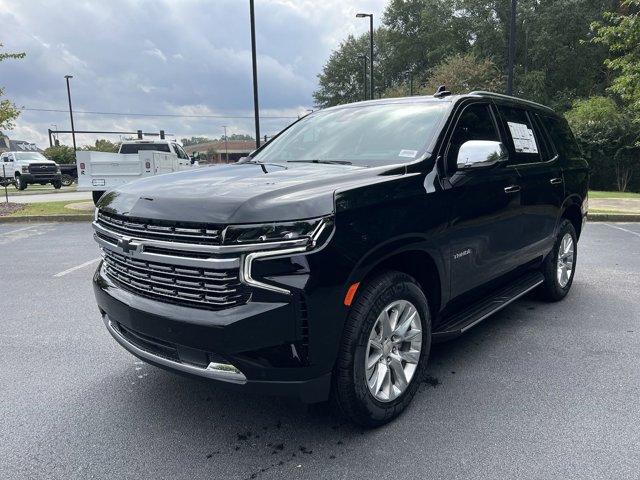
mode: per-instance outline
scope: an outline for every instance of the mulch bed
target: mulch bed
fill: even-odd
[[[25,207],[25,205],[24,204],[12,203],[1,202],[0,205],[0,217],[2,216],[6,216],[21,209]]]

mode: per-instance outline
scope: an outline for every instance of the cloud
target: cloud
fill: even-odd
[[[3,26],[3,42],[7,51],[26,51],[25,60],[8,60],[0,63],[0,82],[6,89],[6,95],[22,107],[66,110],[67,101],[64,74],[74,75],[71,82],[76,128],[88,130],[164,130],[173,132],[179,137],[195,135],[220,136],[222,125],[230,125],[232,133],[252,133],[252,118],[217,118],[89,115],[80,113],[86,111],[162,114],[191,111],[214,112],[206,115],[252,116],[253,108],[248,0],[124,0],[75,2],[70,0],[0,0],[0,22]],[[256,0],[256,7],[260,104],[264,134],[274,134],[292,120],[266,117],[296,116],[313,105],[312,94],[317,85],[317,75],[330,52],[348,34],[366,32],[369,25],[354,16],[358,9],[375,12],[378,20],[387,0]],[[10,136],[46,144],[46,129],[53,123],[60,128],[69,128],[68,113],[24,111]],[[91,143],[96,136],[78,136],[78,144]],[[273,112],[288,112],[284,116]]]

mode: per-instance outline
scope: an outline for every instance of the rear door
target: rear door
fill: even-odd
[[[511,155],[510,168],[516,170],[520,176],[523,238],[521,249],[523,260],[528,261],[547,253],[553,244],[555,227],[564,196],[563,176],[558,156],[547,136],[536,114],[528,109],[509,105],[499,105],[498,110],[508,137],[508,146]]]
[[[450,190],[449,194],[453,213],[449,233],[451,276],[451,293],[452,299],[487,283],[516,268],[519,264],[518,251],[521,245],[520,196],[519,175],[516,170],[503,165],[462,172],[457,171],[457,156],[462,143],[472,140],[506,141],[498,126],[495,109],[491,104],[479,102],[467,105],[458,113],[443,156]]]

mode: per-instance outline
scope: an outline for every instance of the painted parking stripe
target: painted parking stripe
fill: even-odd
[[[640,237],[640,233],[614,225],[613,225],[606,223],[604,225],[608,226],[608,227],[623,231],[639,237]]]
[[[84,263],[55,274],[54,277],[61,277],[80,269],[84,268],[93,264],[101,260],[101,256],[92,260],[88,261]]]
[[[25,227],[13,230],[6,232],[0,233],[0,237],[2,235],[8,235],[19,232],[24,231],[35,228],[39,225],[33,225],[31,226]]]

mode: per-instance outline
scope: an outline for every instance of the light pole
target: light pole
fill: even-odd
[[[363,100],[367,101],[367,70],[368,56],[363,54],[358,56],[363,60],[363,67],[364,65],[363,74],[364,74],[363,81]]]
[[[259,111],[258,91],[257,68],[256,42],[255,29],[255,19],[254,0],[250,0],[250,12],[251,32],[252,54],[253,78],[254,107],[255,125],[255,130],[256,148],[260,148],[260,134]]]
[[[508,66],[507,95],[513,95],[514,73],[515,54],[516,46],[516,41],[515,37],[516,33],[517,0],[511,0],[510,32],[509,37],[508,60]]]
[[[74,153],[76,152],[77,148],[76,149],[76,144],[74,124],[72,108],[71,96],[70,93],[70,85],[69,80],[74,77],[70,75],[65,75],[67,89],[68,97],[69,109],[71,125],[72,139],[73,143]]]
[[[359,13],[355,16],[358,18],[363,18],[368,17],[370,21],[370,98],[374,99],[375,90],[374,89],[374,35],[373,18],[373,14]]]
[[[225,151],[226,163],[229,163],[228,147],[227,132],[227,126],[223,126],[224,132],[225,147]]]

